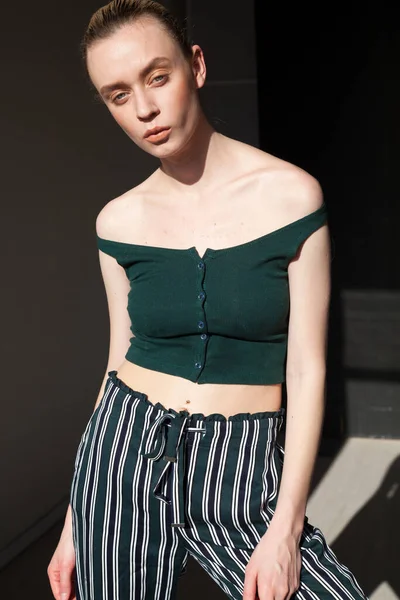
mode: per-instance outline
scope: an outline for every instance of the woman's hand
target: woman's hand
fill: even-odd
[[[75,560],[75,553],[72,535],[72,525],[70,520],[67,520],[65,524],[57,547],[48,566],[47,571],[53,595],[56,600],[76,600],[75,584],[74,580]]]
[[[266,532],[254,550],[246,567],[244,587],[243,600],[289,600],[292,595],[298,588],[300,583],[301,557],[299,546],[300,536],[282,525],[282,521],[274,520],[275,516],[271,521]]]

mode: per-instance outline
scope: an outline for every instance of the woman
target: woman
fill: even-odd
[[[47,570],[56,600],[75,597],[81,600],[169,599],[175,597],[179,575],[183,573],[190,553],[230,598],[246,600],[340,598],[366,598],[353,574],[335,556],[318,528],[308,523],[305,508],[323,420],[327,326],[330,291],[330,242],[326,209],[318,182],[299,168],[248,145],[217,133],[205,118],[197,92],[205,83],[206,69],[201,47],[189,44],[172,16],[160,5],[150,1],[116,0],[94,13],[82,44],[89,78],[117,123],[138,146],[160,160],[160,166],[146,181],[105,205],[96,220],[97,243],[110,314],[110,344],[107,368],[94,411],[83,434],[76,456],[69,507],[60,541]],[[281,395],[283,381],[287,386],[285,453],[276,440],[284,416]]]

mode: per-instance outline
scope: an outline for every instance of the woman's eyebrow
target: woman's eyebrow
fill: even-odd
[[[151,60],[146,66],[141,69],[138,76],[142,79],[150,72],[156,67],[166,63],[170,64],[171,60],[167,57],[156,57]],[[123,87],[126,87],[126,83],[122,81],[117,81],[117,82],[103,86],[102,86],[99,93],[103,96],[108,94],[116,89]]]

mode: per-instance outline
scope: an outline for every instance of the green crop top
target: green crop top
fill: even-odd
[[[290,302],[287,267],[304,240],[327,221],[327,210],[324,202],[317,210],[295,221],[251,241],[223,249],[208,249],[201,258],[195,247],[175,249],[106,240],[97,236],[98,249],[114,258],[123,267],[130,282],[127,307],[131,321],[132,338],[125,358],[135,364],[154,370],[182,377],[197,383],[252,384],[273,384],[285,381],[285,370]]]

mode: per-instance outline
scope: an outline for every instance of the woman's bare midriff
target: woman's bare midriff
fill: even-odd
[[[251,413],[280,410],[282,399],[282,384],[260,385],[217,384],[211,383],[198,384],[184,378],[144,368],[129,361],[125,360],[117,370],[117,377],[133,390],[145,393],[153,404],[159,402],[167,409],[172,408],[177,411],[186,410],[190,413],[202,413],[206,415],[218,412],[226,417],[242,412]]]

